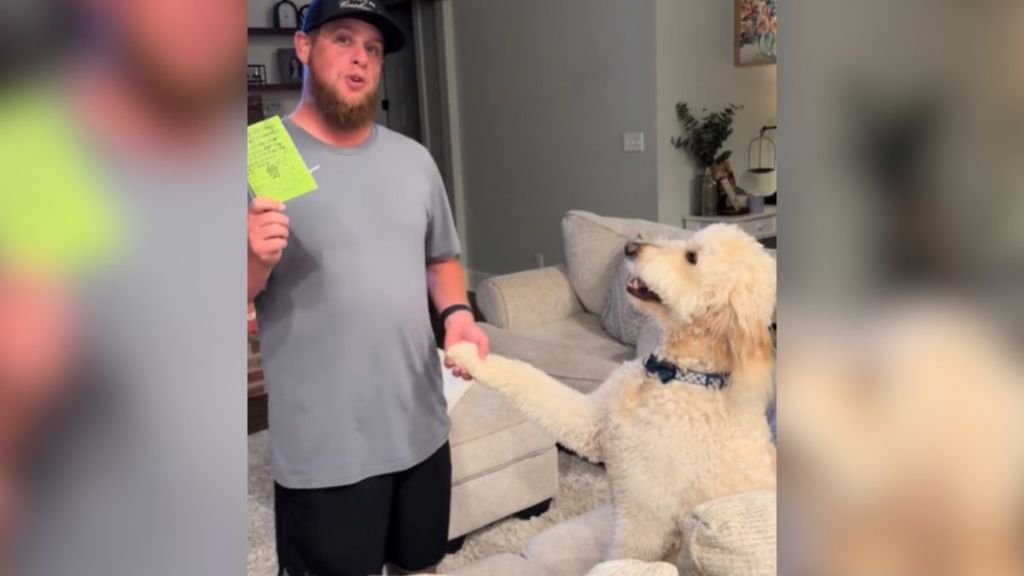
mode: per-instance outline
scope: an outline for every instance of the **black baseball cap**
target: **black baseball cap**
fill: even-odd
[[[352,18],[364,21],[378,28],[383,38],[385,54],[401,50],[405,44],[405,36],[401,29],[387,13],[382,4],[381,0],[312,0],[302,24],[302,31],[307,33],[330,21],[345,18]]]

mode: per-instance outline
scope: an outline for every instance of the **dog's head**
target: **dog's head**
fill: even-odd
[[[776,272],[775,261],[754,238],[732,225],[714,224],[685,241],[648,243],[626,243],[625,255],[630,267],[631,278],[627,289],[637,307],[657,319],[668,333],[673,333],[681,326],[698,323],[716,336],[728,340],[735,356],[744,356],[752,345],[758,351],[771,348],[769,327],[775,306],[776,288]]]

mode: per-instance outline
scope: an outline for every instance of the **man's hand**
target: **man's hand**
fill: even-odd
[[[279,262],[287,245],[289,234],[289,218],[283,214],[285,205],[275,200],[263,198],[256,198],[249,204],[248,225],[248,240],[250,253],[262,263],[272,267]]]
[[[289,218],[283,214],[284,204],[270,199],[258,198],[249,203],[248,224],[247,300],[250,304],[264,288],[273,269],[281,259],[288,242],[289,232]]]
[[[452,314],[445,320],[445,349],[447,353],[454,345],[464,342],[470,342],[476,344],[480,358],[486,358],[489,351],[489,343],[487,335],[479,328],[470,312],[466,311],[460,311]],[[457,366],[447,357],[444,362],[446,368],[450,368],[455,376],[468,380],[473,379],[469,372]]]
[[[78,318],[73,295],[63,280],[28,274],[0,271],[0,558],[13,525],[25,458],[47,417],[66,389],[77,353]]]

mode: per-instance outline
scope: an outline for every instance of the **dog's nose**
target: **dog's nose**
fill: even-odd
[[[630,241],[625,244],[624,253],[627,258],[632,258],[636,257],[640,250],[642,245],[635,242]]]

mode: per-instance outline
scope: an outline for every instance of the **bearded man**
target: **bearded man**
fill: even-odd
[[[14,96],[2,94],[0,146],[13,161],[3,164],[8,186],[0,193],[5,207],[0,244],[0,574],[100,576],[210,574],[241,574],[246,569],[245,414],[240,399],[245,353],[239,349],[243,232],[237,190],[245,178],[239,71],[246,60],[244,0],[77,0],[57,3],[30,3],[54,18],[52,30],[42,26],[24,35],[45,40],[46,48],[25,51],[34,64],[32,77],[20,80]],[[40,54],[66,57],[49,73]]]
[[[444,557],[447,542],[451,485],[451,463],[441,365],[429,318],[428,296],[440,312],[446,331],[445,348],[463,341],[475,342],[486,355],[487,341],[468,307],[458,239],[440,173],[424,146],[374,122],[384,55],[402,49],[404,33],[374,0],[314,0],[294,44],[305,69],[302,99],[283,123],[318,184],[317,191],[290,201],[287,207],[271,199],[252,199],[249,205],[248,293],[256,308],[268,394],[279,574],[379,574],[385,565],[389,574],[429,571]]]

